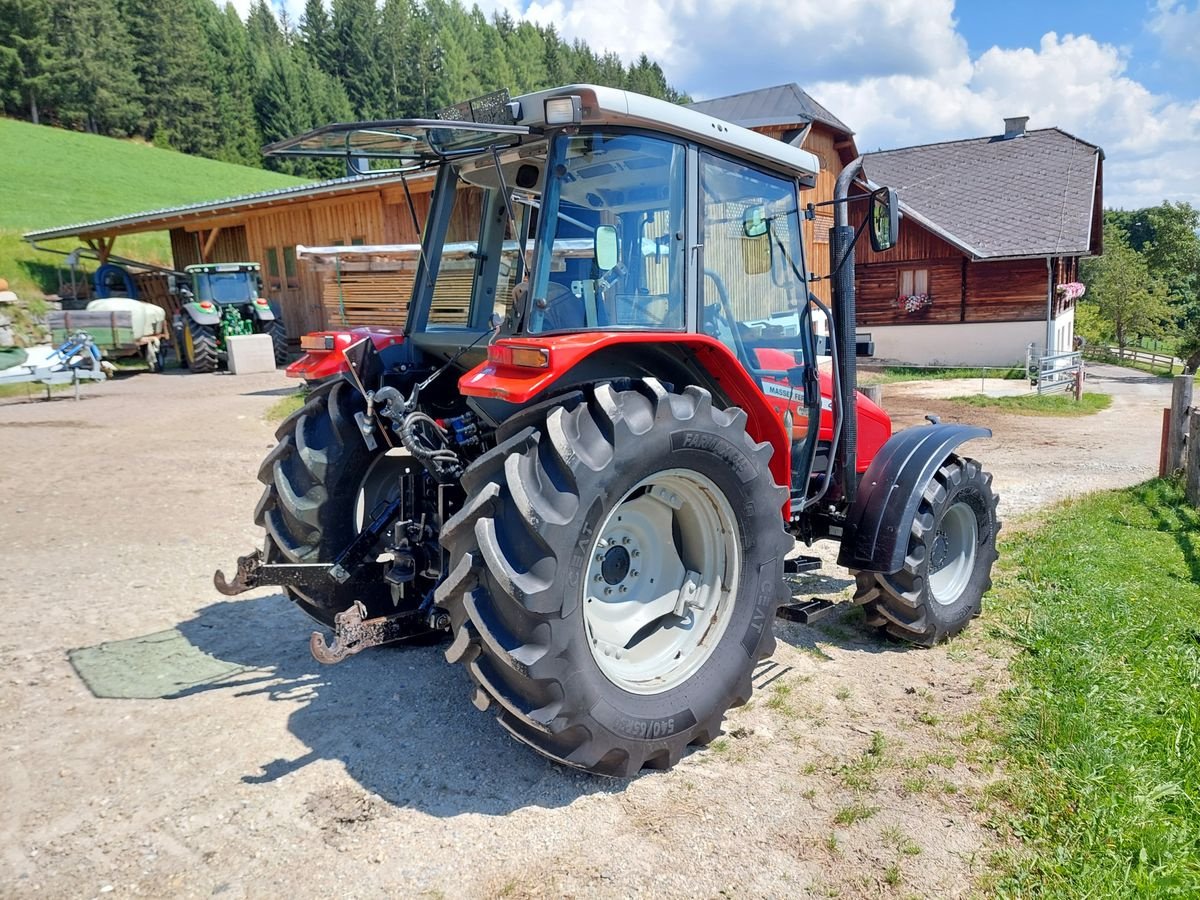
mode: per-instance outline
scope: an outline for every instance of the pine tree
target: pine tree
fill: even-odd
[[[359,118],[368,119],[380,113],[384,104],[384,80],[377,54],[378,37],[380,28],[379,13],[374,0],[332,0],[332,22],[335,70]]]
[[[220,145],[214,96],[213,59],[197,5],[189,0],[124,0],[124,17],[134,42],[134,51],[130,60],[142,86],[146,136],[159,145],[202,155],[215,155]]]
[[[36,125],[40,118],[40,99],[50,78],[53,53],[51,34],[50,6],[47,0],[0,0],[0,107],[6,113],[13,115],[27,115]]]
[[[202,12],[210,55],[209,68],[213,75],[213,81],[218,141],[214,156],[223,160],[257,166],[262,164],[260,149],[262,142],[254,109],[254,71],[248,33],[231,3],[219,10],[208,0],[197,0]]]
[[[92,133],[126,136],[136,129],[142,110],[139,100],[142,90],[136,75],[127,64],[133,53],[133,43],[112,0],[58,0],[53,35],[59,54],[47,85],[47,95],[54,108],[54,120],[71,127],[83,128]]]
[[[300,23],[299,30],[302,46],[316,65],[325,73],[336,74],[335,51],[333,44],[333,36],[332,23],[326,10],[324,0],[307,0]]]

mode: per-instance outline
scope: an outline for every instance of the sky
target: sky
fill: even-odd
[[[613,50],[629,62],[644,52],[660,63],[669,82],[699,100],[794,81],[855,130],[859,149],[867,151],[1001,133],[1005,116],[1029,115],[1029,128],[1056,126],[1105,149],[1105,206],[1129,209],[1182,199],[1200,207],[1200,0],[849,0],[478,0],[485,13],[502,10],[540,24],[553,24],[564,38],[584,38],[594,50]],[[286,2],[295,21],[303,0],[276,0]]]

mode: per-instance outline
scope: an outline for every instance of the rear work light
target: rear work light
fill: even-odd
[[[334,349],[334,336],[330,335],[314,334],[302,336],[300,340],[301,349],[307,351],[327,351]]]
[[[544,117],[547,125],[557,125],[580,124],[582,120],[582,104],[581,99],[577,94],[564,97],[551,98],[544,101]]]
[[[497,343],[490,346],[488,350],[489,361],[504,366],[545,369],[549,367],[550,354],[548,348],[517,346]]]

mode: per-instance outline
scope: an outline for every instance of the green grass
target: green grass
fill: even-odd
[[[1111,395],[1099,393],[1085,393],[1080,401],[1075,400],[1073,394],[1054,394],[1040,395],[1032,393],[1012,396],[989,396],[980,394],[953,398],[955,402],[963,403],[971,407],[1001,410],[1025,415],[1058,417],[1090,415],[1109,408],[1112,400]]]
[[[879,368],[865,368],[860,364],[858,382],[863,385],[895,383],[913,381],[958,379],[969,378],[978,379],[982,378],[1010,380],[1025,380],[1026,374],[1024,366],[977,368],[894,366],[887,366]]]
[[[35,251],[19,236],[25,232],[299,184],[300,179],[263,170],[186,155],[133,141],[119,140],[0,118],[0,273],[21,296],[57,290],[56,256]],[[165,233],[119,237],[114,252],[123,256],[160,263],[170,262],[169,242]],[[68,251],[76,244],[68,240],[57,245]]]
[[[307,400],[307,393],[302,389],[298,389],[296,393],[281,398],[269,407],[263,416],[270,423],[277,423],[281,422],[294,412],[300,409]]]
[[[1019,651],[1010,667],[1015,684],[1001,701],[999,712],[1007,777],[996,792],[1008,805],[1007,824],[1025,847],[1008,860],[997,892],[1004,896],[1200,896],[1200,514],[1187,503],[1177,481],[1157,480],[1127,490],[1097,494],[1057,509],[1040,529],[1024,532],[1007,541],[1005,570],[990,601]]]

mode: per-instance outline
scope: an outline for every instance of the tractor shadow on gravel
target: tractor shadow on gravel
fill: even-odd
[[[243,783],[268,784],[319,760],[338,760],[361,787],[392,805],[411,808],[442,818],[470,812],[497,816],[530,806],[553,808],[568,805],[584,795],[623,793],[629,780],[596,777],[557,765],[515,741],[495,722],[491,711],[480,713],[470,702],[472,687],[461,667],[449,665],[442,656],[446,643],[383,647],[367,651],[336,666],[321,666],[310,655],[307,639],[315,624],[280,595],[213,603],[176,627],[188,644],[215,660],[237,667],[226,676],[181,689],[166,700],[219,690],[234,698],[261,694],[294,707],[287,727],[309,750],[293,758],[263,759],[259,770],[242,775]],[[780,642],[823,657],[822,644],[855,652],[885,652],[907,648],[864,633],[857,608],[846,607],[812,628],[776,620],[776,633]],[[755,687],[761,690],[789,670],[772,660],[765,660],[755,674]]]
[[[294,707],[287,728],[310,749],[296,758],[263,759],[260,770],[243,774],[244,783],[270,783],[319,760],[336,760],[367,791],[389,803],[445,817],[468,813],[499,815],[529,806],[562,807],[585,795],[623,792],[628,781],[591,776],[553,763],[513,740],[495,721],[491,711],[480,713],[471,703],[472,688],[461,667],[449,665],[442,656],[446,643],[375,648],[334,666],[322,666],[309,655],[308,636],[316,625],[280,595],[210,604],[176,628],[192,646],[215,659],[242,667],[224,678],[182,689],[168,700],[220,689],[233,698],[261,694]]]

